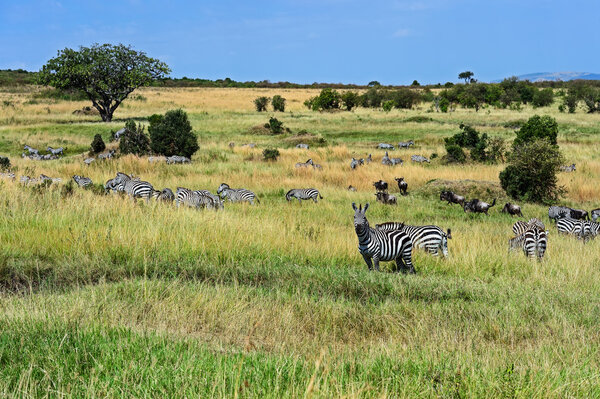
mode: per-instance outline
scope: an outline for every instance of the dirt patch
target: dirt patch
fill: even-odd
[[[76,115],[99,115],[99,114],[98,110],[94,108],[89,106],[86,106],[81,109],[80,109],[73,111],[73,114]]]
[[[506,194],[498,182],[484,181],[465,179],[467,180],[450,180],[436,179],[428,182],[422,187],[414,191],[426,197],[432,197],[439,198],[441,190],[449,190],[459,195],[465,196],[467,199],[478,198],[484,201],[496,199],[501,200],[508,199]]]

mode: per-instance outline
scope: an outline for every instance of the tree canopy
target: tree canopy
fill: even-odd
[[[39,83],[49,85],[59,89],[76,89],[84,91],[95,108],[99,111],[103,121],[110,122],[116,109],[128,96],[132,91],[141,86],[149,85],[152,81],[165,77],[170,71],[169,67],[164,62],[148,57],[145,53],[133,50],[130,46],[105,44],[95,44],[90,47],[81,46],[78,51],[68,48],[59,51],[57,57],[50,59],[43,67],[38,76]]]
[[[473,79],[474,73],[471,71],[466,71],[459,73],[458,78],[460,79],[464,79],[466,84],[472,81]]]

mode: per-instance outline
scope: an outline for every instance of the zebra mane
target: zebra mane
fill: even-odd
[[[383,222],[385,223],[377,224],[375,225],[375,229],[378,230],[382,230],[391,229],[398,230],[404,228],[405,224],[404,222]]]

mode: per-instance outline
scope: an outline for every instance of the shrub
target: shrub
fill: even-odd
[[[279,121],[279,120],[273,117],[271,117],[266,125],[265,123],[265,128],[268,128],[272,134],[279,134],[283,133],[284,129],[283,126],[283,122]]]
[[[532,103],[534,107],[540,107],[549,106],[553,104],[554,98],[553,88],[546,88],[544,89],[535,91],[533,96]]]
[[[394,106],[394,101],[392,100],[388,100],[384,102],[383,101],[382,107],[385,112],[387,112],[391,111]]]
[[[499,137],[495,137],[490,139],[489,138],[488,147],[487,158],[488,162],[493,163],[504,162],[505,158],[505,140]]]
[[[466,160],[466,156],[463,150],[459,145],[455,144],[448,144],[447,142],[446,147],[447,154],[446,157],[446,161],[450,163],[464,163]]]
[[[389,92],[389,96],[390,100],[392,100],[396,108],[405,109],[411,109],[412,107],[420,102],[422,97],[419,92],[406,88],[403,88]]]
[[[280,96],[281,95],[276,95],[272,98],[271,102],[274,111],[284,112],[285,110],[285,105],[286,99]]]
[[[261,112],[266,111],[270,100],[268,97],[262,96],[260,97],[259,97],[254,100],[254,104],[257,111],[257,112]]]
[[[264,150],[263,151],[263,159],[266,161],[277,161],[278,157],[280,156],[280,152],[275,148],[268,148]]]
[[[555,119],[549,116],[542,116],[534,115],[522,126],[520,130],[516,132],[517,136],[513,143],[513,148],[525,143],[530,142],[536,139],[547,138],[552,146],[557,144],[558,125]]]
[[[313,110],[329,110],[338,109],[340,106],[341,95],[337,91],[330,88],[322,89],[319,95],[311,99],[311,106]]]
[[[146,129],[140,124],[136,125],[133,120],[127,120],[125,127],[125,131],[121,136],[119,143],[119,148],[121,153],[124,154],[145,155],[150,153],[150,140],[144,131]]]
[[[357,92],[351,91],[346,91],[341,95],[341,99],[343,103],[344,107],[347,111],[351,111],[351,110],[359,105],[360,101],[360,96]]]
[[[508,160],[509,164],[499,175],[500,182],[502,187],[508,195],[515,199],[543,203],[547,203],[555,201],[564,194],[565,190],[557,185],[557,176],[560,166],[564,163],[564,159],[559,149],[546,138],[525,142],[513,149]]]
[[[439,107],[441,112],[446,113],[447,113],[450,105],[450,101],[446,98],[441,98],[439,101]]]
[[[180,155],[190,158],[199,148],[197,137],[193,131],[186,112],[180,109],[168,111],[164,116],[160,115],[154,115],[149,118],[150,124],[148,129],[151,141],[151,148],[154,153],[166,156]]]
[[[72,196],[74,192],[74,183],[72,179],[69,179],[69,180],[66,184],[62,186],[61,191],[61,196],[62,198],[66,198]]]
[[[360,96],[360,102],[363,107],[379,108],[384,100],[384,91],[379,89],[378,87],[372,87],[366,91],[364,94]]]
[[[10,169],[11,165],[10,161],[8,157],[1,157],[0,155],[0,170],[6,171]]]
[[[100,134],[96,134],[91,144],[90,154],[97,154],[103,152],[106,148],[106,146]]]

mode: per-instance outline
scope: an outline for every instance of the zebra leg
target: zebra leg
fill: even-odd
[[[300,206],[302,204],[301,199],[302,198],[297,198],[299,202]]]
[[[374,266],[376,271],[378,272],[380,271],[379,266],[379,259],[378,257],[374,257],[373,260]]]
[[[404,263],[408,269],[408,273],[412,274],[416,274],[415,268],[414,267],[412,263],[411,255],[411,251],[407,252],[409,253],[403,253],[402,256]]]
[[[373,267],[373,265],[372,261],[370,257],[364,254],[362,255],[368,267],[369,271],[372,271]]]
[[[396,268],[395,272],[397,273],[402,272],[402,273],[406,273],[406,268],[407,268],[401,256],[399,256],[395,259],[396,263]]]

